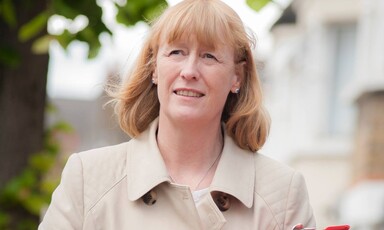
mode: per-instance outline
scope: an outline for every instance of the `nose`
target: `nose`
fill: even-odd
[[[200,78],[199,63],[198,56],[190,54],[185,60],[182,67],[180,75],[183,78],[187,80],[197,80]]]

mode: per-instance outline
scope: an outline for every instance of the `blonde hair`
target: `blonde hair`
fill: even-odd
[[[214,48],[219,43],[233,47],[235,51],[235,63],[245,62],[240,90],[238,94],[229,93],[222,115],[222,120],[225,124],[227,133],[231,136],[239,147],[253,151],[259,150],[265,142],[269,131],[269,118],[262,104],[262,92],[251,50],[254,39],[246,32],[240,17],[228,6],[219,0],[185,0],[180,3],[165,10],[161,16],[153,23],[148,37],[140,53],[135,66],[127,81],[122,84],[120,90],[114,94],[115,110],[117,114],[121,128],[131,137],[135,137],[147,129],[149,125],[159,114],[160,104],[157,95],[157,87],[151,82],[160,40],[164,37],[169,44],[187,33],[195,35],[199,42]]]

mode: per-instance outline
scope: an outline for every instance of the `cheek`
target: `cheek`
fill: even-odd
[[[157,68],[158,87],[162,88],[165,91],[170,89],[178,77],[179,75],[179,71],[178,71],[176,66],[172,65],[167,65],[169,66],[162,66],[159,68]]]
[[[237,81],[237,78],[233,70],[228,70],[228,71],[223,73],[223,78],[221,80],[222,87],[229,91]]]
[[[172,80],[169,73],[164,69],[162,67],[161,69],[157,69],[157,92],[160,102],[168,95],[171,89],[172,84]]]
[[[168,62],[163,60],[161,58],[157,60],[156,72],[158,77],[161,78],[166,78],[172,73],[172,69],[175,69],[173,65]]]
[[[163,83],[160,83],[160,81],[157,87],[157,96],[160,104],[162,105],[164,103],[165,99],[165,92],[164,92],[165,90],[163,86]]]

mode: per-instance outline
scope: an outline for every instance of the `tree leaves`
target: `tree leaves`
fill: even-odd
[[[270,2],[273,0],[247,0],[246,2],[249,7],[258,12],[259,11],[264,7]]]
[[[31,155],[25,169],[17,176],[11,180],[2,188],[0,188],[0,229],[10,229],[11,224],[15,219],[15,217],[11,215],[15,209],[21,209],[34,217],[38,217],[42,208],[47,205],[50,201],[52,193],[59,183],[59,178],[51,178],[47,176],[57,162],[57,156],[60,151],[59,141],[56,134],[71,132],[73,130],[71,126],[65,122],[58,121],[46,131],[44,142],[44,148],[41,152]],[[18,224],[25,226],[11,229],[37,229],[37,223],[30,219],[22,219]]]
[[[19,66],[20,62],[20,55],[15,48],[8,44],[4,43],[0,43],[0,64],[4,64],[7,66],[11,68],[15,68]]]
[[[142,0],[140,1],[128,1],[125,5],[121,6],[116,4],[118,11],[116,18],[118,22],[129,26],[134,25],[139,21],[145,21],[147,22],[151,20],[156,16],[157,16],[158,12],[165,8],[167,6],[167,2],[164,0]]]
[[[92,58],[96,57],[100,49],[101,45],[99,38],[99,36],[103,33],[113,34],[107,27],[102,20],[102,11],[101,7],[97,5],[95,0],[52,0],[52,11],[69,19],[73,19],[81,14],[87,17],[89,22],[87,27],[76,33],[72,33],[66,29],[61,35],[54,36],[60,44],[65,50],[71,42],[77,40],[87,43],[89,47],[88,57]],[[134,26],[137,22],[151,20],[163,8],[167,6],[166,0],[130,0],[122,6],[115,3],[117,10],[116,21],[128,26]]]
[[[49,16],[47,12],[42,12],[26,24],[25,24],[20,28],[19,33],[19,40],[23,42],[28,40],[32,38],[38,34],[45,29],[46,29],[46,27],[48,19]]]
[[[60,35],[56,35],[55,37],[61,46],[66,49],[71,42],[76,40],[84,42],[88,44],[89,48],[88,57],[92,58],[96,57],[98,53],[101,46],[99,39],[100,33],[104,33],[113,34],[106,26],[102,20],[102,11],[101,6],[97,5],[96,0],[52,0],[52,5],[51,9],[54,14],[57,14],[69,19],[74,19],[80,15],[84,15],[88,20],[88,25],[82,30],[75,33],[71,33],[70,31],[66,30]]]
[[[22,26],[19,32],[19,41],[26,41],[31,39],[46,28],[49,17],[55,14],[60,15],[73,20],[79,15],[83,15],[87,17],[89,22],[87,27],[79,32],[73,33],[66,30],[60,35],[53,36],[44,35],[36,40],[32,46],[32,50],[36,53],[43,53],[48,51],[49,43],[52,39],[56,39],[65,50],[71,42],[77,40],[83,41],[89,45],[89,58],[97,57],[101,44],[99,40],[100,34],[105,33],[112,34],[102,20],[102,8],[98,5],[96,0],[50,0],[46,11],[40,13],[34,19]],[[116,21],[127,26],[132,26],[140,21],[144,21],[148,22],[154,19],[163,9],[167,7],[167,0],[129,0],[123,5],[115,4],[117,10]],[[11,27],[17,26],[17,14],[12,0],[0,0],[0,17]],[[17,55],[6,49],[0,49],[0,62],[10,66],[17,66]],[[259,11],[273,0],[247,0],[247,5],[256,11]]]
[[[48,53],[49,49],[50,42],[55,39],[54,38],[54,37],[50,35],[44,35],[36,40],[32,45],[32,51],[37,54],[41,54]]]
[[[3,0],[1,1],[0,2],[0,15],[3,19],[10,27],[14,27],[17,25],[17,21],[15,9],[13,4],[12,0]]]

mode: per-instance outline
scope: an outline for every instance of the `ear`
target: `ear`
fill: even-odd
[[[241,87],[241,85],[243,81],[245,74],[245,72],[246,62],[244,61],[241,62],[236,64],[235,67],[235,72],[234,81],[231,88],[231,92],[234,93],[238,93]]]

